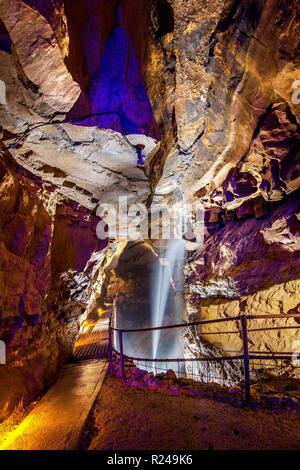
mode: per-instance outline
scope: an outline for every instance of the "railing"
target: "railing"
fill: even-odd
[[[115,328],[112,323],[112,318],[110,318],[109,327],[109,355],[110,371],[112,370],[113,352],[117,353],[120,358],[121,377],[125,381],[125,360],[128,359],[133,361],[138,364],[143,362],[146,366],[147,363],[157,364],[158,363],[178,363],[178,374],[179,372],[179,363],[188,363],[192,364],[196,362],[209,364],[226,362],[241,361],[243,369],[244,397],[246,402],[249,403],[251,399],[251,363],[255,364],[260,360],[260,364],[264,364],[268,361],[291,361],[296,357],[300,356],[300,352],[249,351],[249,333],[268,331],[277,331],[289,329],[300,329],[300,324],[284,326],[268,326],[260,328],[250,328],[248,323],[252,321],[271,320],[277,321],[281,319],[290,320],[300,319],[300,314],[275,314],[271,315],[263,314],[261,315],[244,315],[212,320],[206,320],[154,327],[150,327],[134,329],[127,329]],[[232,323],[237,322],[239,326],[235,331],[217,331],[201,332],[199,336],[214,335],[226,335],[238,333],[241,337],[242,345],[241,351],[226,351],[218,350],[219,353],[234,352],[237,354],[231,355],[209,356],[177,358],[145,358],[129,356],[124,354],[124,335],[132,333],[141,333],[150,332],[158,330],[168,330],[182,328],[205,327],[205,325],[215,325]],[[117,334],[119,350],[115,349],[113,336]]]

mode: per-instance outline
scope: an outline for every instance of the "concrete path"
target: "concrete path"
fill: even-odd
[[[64,367],[57,381],[49,390],[33,410],[27,416],[14,431],[8,434],[6,440],[0,445],[0,450],[53,450],[76,449],[80,440],[82,430],[90,410],[99,392],[107,371],[108,365],[107,360],[94,360],[87,362],[87,361],[77,364],[69,364]]]

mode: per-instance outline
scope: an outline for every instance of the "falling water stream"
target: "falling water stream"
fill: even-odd
[[[184,278],[183,274],[185,250],[185,241],[181,239],[177,240],[172,240],[162,241],[158,250],[159,260],[159,264],[156,272],[154,272],[152,284],[152,301],[151,322],[153,327],[174,324],[182,322],[183,302],[183,292]],[[152,334],[152,355],[153,359],[163,358],[176,359],[183,357],[183,347],[180,329],[154,330]],[[166,363],[153,363],[153,367],[157,370],[166,368]]]
[[[150,298],[145,295],[145,303],[118,302],[115,309],[118,313],[116,321],[118,328],[128,329],[170,326],[183,323],[184,319],[184,301],[183,297],[184,283],[184,273],[185,255],[187,247],[182,235],[186,233],[186,223],[183,204],[177,196],[177,203],[173,205],[173,211],[172,218],[167,219],[170,229],[169,238],[166,236],[160,239],[155,238],[148,246],[152,257],[151,263],[148,267],[150,274],[149,284]],[[184,358],[184,328],[165,328],[142,332],[141,330],[128,332],[123,335],[123,341],[124,351],[127,356],[136,358],[136,365],[154,373],[166,372],[167,369],[172,369],[179,375],[185,375],[185,366],[183,362],[176,360]],[[156,219],[160,229],[161,220]],[[116,337],[114,342],[119,343]],[[173,231],[171,235],[171,227]]]
[[[174,239],[170,240],[161,240],[155,250],[158,259],[152,272],[151,283],[151,304],[148,313],[148,320],[146,324],[140,324],[140,327],[157,327],[178,324],[183,322],[184,303],[183,299],[184,277],[185,243],[184,239]],[[170,328],[172,329],[154,330],[146,333],[132,332],[123,335],[123,344],[125,354],[130,357],[143,357],[149,359],[164,359],[160,361],[147,361],[136,364],[149,371],[157,373],[164,372],[169,368],[175,370],[177,374],[185,372],[177,361],[167,363],[165,359],[176,359],[184,357],[183,336],[184,331],[180,328]],[[114,302],[114,325],[118,328],[130,329],[136,326],[142,313],[139,305],[118,303]],[[120,346],[118,335],[114,332],[114,343],[119,351]],[[135,324],[132,326],[132,318],[135,318]]]

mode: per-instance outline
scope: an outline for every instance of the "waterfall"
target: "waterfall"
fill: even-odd
[[[152,296],[152,305],[151,320],[152,326],[160,326],[168,324],[182,323],[183,299],[182,293],[184,282],[183,274],[185,249],[185,241],[181,239],[161,242],[159,250],[159,266],[154,274]],[[176,329],[158,330],[153,331],[152,340],[152,354],[154,359],[161,357],[170,358],[176,358],[183,357],[183,349],[180,330]]]

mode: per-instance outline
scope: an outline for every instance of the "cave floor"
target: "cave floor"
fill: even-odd
[[[279,410],[244,408],[217,401],[213,399],[195,398],[184,396],[171,396],[148,390],[140,390],[131,388],[116,378],[107,377],[96,401],[82,443],[82,447],[92,450],[198,450],[212,449],[223,450],[265,450],[300,449],[300,411],[296,408],[285,410]]]
[[[69,364],[63,368],[57,381],[17,427],[6,435],[0,446],[0,450],[54,450],[73,449],[77,447],[83,427],[89,412],[98,394],[106,374],[108,364],[106,360],[93,360],[75,364]]]

